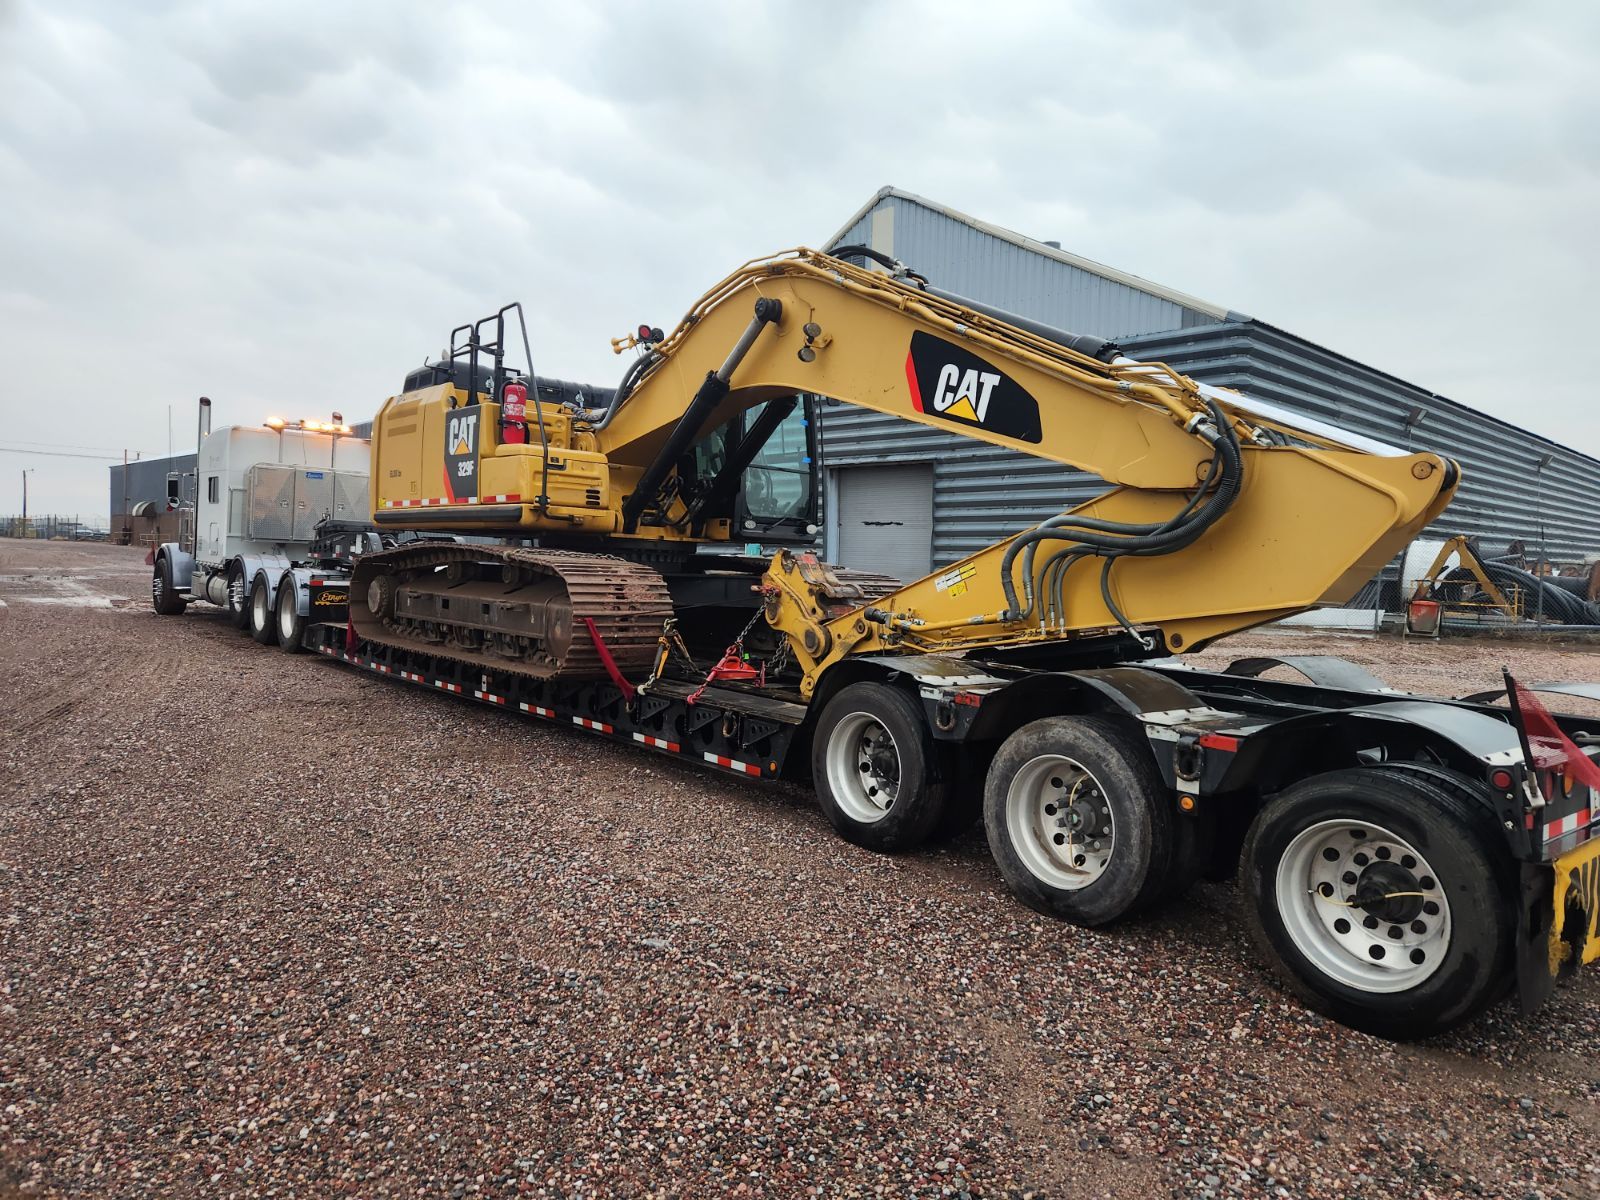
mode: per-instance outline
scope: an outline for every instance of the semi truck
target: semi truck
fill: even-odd
[[[167,614],[196,599],[222,605],[260,640],[540,721],[562,724],[747,778],[807,782],[837,833],[870,851],[902,853],[981,821],[999,873],[1020,901],[1054,918],[1101,927],[1177,902],[1199,878],[1233,878],[1262,956],[1306,1003],[1353,1026],[1400,1039],[1443,1031],[1513,994],[1532,1012],[1561,978],[1600,956],[1599,719],[1550,712],[1541,696],[1600,700],[1600,684],[1539,684],[1456,698],[1403,695],[1355,664],[1324,656],[1248,657],[1219,670],[1185,656],[1231,633],[1346,599],[1446,508],[1461,475],[1452,460],[1385,445],[1126,356],[1111,342],[1059,330],[944,291],[900,262],[855,246],[829,255],[802,249],[750,262],[709,290],[669,334],[646,324],[613,345],[634,357],[614,390],[538,377],[519,305],[454,329],[444,358],[413,372],[378,412],[369,449],[350,444],[344,470],[370,459],[364,522],[339,521],[293,549],[244,521],[240,543],[214,542],[164,546],[155,554],[154,607]],[[818,556],[818,406],[826,397],[1091,471],[1107,482],[1104,494],[913,582],[832,566]],[[223,459],[252,478],[237,430]],[[518,333],[523,366],[506,361]]]

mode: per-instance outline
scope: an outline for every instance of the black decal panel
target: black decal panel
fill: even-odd
[[[1038,403],[1028,391],[995,366],[962,347],[921,331],[913,332],[905,367],[914,410],[961,425],[982,428],[996,434],[1036,444],[1042,439]]]
[[[475,498],[479,495],[478,474],[480,408],[475,405],[447,411],[445,438],[445,498],[455,501]]]

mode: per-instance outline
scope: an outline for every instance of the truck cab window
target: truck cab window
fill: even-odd
[[[213,503],[219,502],[219,476],[209,476],[207,482],[207,498],[208,502]]]

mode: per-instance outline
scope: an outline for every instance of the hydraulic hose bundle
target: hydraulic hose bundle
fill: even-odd
[[[1600,625],[1600,607],[1562,586],[1563,581],[1540,577],[1514,566],[1503,560],[1479,559],[1486,577],[1503,590],[1517,589],[1522,593],[1524,616],[1537,611],[1546,619],[1568,625]],[[1469,570],[1459,569],[1445,576],[1445,583],[1471,582],[1473,578]],[[1584,581],[1572,580],[1577,585]]]
[[[1065,620],[1065,574],[1078,560],[1093,557],[1101,558],[1100,588],[1103,600],[1117,623],[1149,649],[1151,640],[1138,633],[1116,603],[1111,590],[1111,570],[1116,560],[1126,557],[1153,557],[1172,553],[1193,544],[1237,499],[1243,479],[1243,457],[1238,438],[1228,417],[1214,401],[1206,401],[1212,422],[1196,421],[1192,431],[1213,445],[1213,455],[1205,477],[1179,513],[1160,523],[1122,523],[1068,513],[1050,519],[1013,539],[1001,562],[1002,583],[1008,606],[1001,619],[1007,621],[1026,620],[1038,612],[1041,627]],[[1046,541],[1069,543],[1052,552],[1036,575],[1034,564],[1038,547]],[[1022,596],[1020,602],[1012,575],[1017,557],[1022,557]],[[1048,604],[1040,604],[1035,591],[1035,579]]]

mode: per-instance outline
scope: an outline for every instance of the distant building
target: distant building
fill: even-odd
[[[1206,383],[1228,387],[1394,445],[1438,452],[1461,462],[1465,480],[1432,534],[1479,536],[1487,553],[1502,554],[1517,539],[1557,560],[1600,557],[1600,461],[1298,337],[1276,326],[1105,266],[894,188],[883,188],[845,224],[827,246],[864,244],[900,260],[946,290],[1070,331],[1115,339],[1132,358],[1164,361]],[[831,561],[915,578],[1093,496],[1105,485],[1071,468],[842,403],[822,409],[826,552]]]

